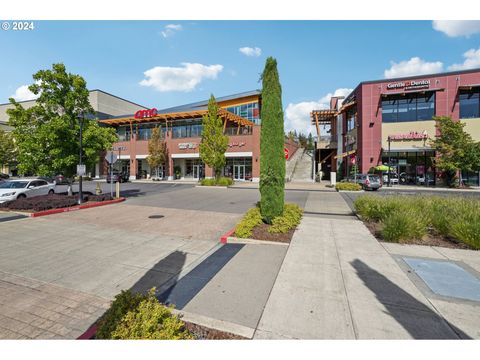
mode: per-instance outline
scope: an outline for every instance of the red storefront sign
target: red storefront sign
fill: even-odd
[[[134,115],[134,118],[138,119],[152,117],[156,116],[158,113],[157,109],[155,108],[151,108],[153,109],[141,110],[137,111]]]
[[[389,135],[388,138],[391,141],[412,140],[421,140],[426,139],[428,138],[428,134],[425,130],[421,133],[415,131],[411,131],[411,132],[403,134],[399,134]]]

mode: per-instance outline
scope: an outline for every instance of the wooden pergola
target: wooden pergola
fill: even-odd
[[[159,114],[150,117],[136,118],[132,116],[128,117],[100,120],[99,122],[106,125],[115,126],[140,124],[156,122],[165,122],[167,130],[168,132],[168,122],[171,121],[185,119],[200,118],[208,113],[208,109],[201,110],[196,110],[181,112],[167,113]],[[238,133],[239,135],[241,126],[250,127],[254,127],[254,123],[242,117],[232,113],[224,109],[219,109],[218,114],[224,121],[224,132],[228,121],[232,122],[238,125],[237,135]]]
[[[336,115],[337,117],[337,111],[335,110],[329,109],[327,110],[313,110],[311,113],[311,124],[316,126],[317,134],[318,138],[320,138],[320,125],[330,125],[334,122]]]

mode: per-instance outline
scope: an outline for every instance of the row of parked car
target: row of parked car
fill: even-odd
[[[0,182],[0,203],[23,198],[44,195],[50,195],[55,193],[55,188],[56,184],[41,178],[29,178],[15,179],[3,178]]]

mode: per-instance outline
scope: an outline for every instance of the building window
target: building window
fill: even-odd
[[[202,129],[203,128],[201,119],[199,120],[195,120],[179,121],[172,124],[172,138],[184,138],[197,137],[201,137]]]
[[[259,104],[257,100],[256,102],[249,103],[235,106],[227,107],[225,110],[235,114],[253,122],[258,125],[260,122]]]
[[[347,132],[352,130],[355,128],[355,124],[357,115],[356,110],[355,108],[348,110],[346,116],[347,128]]]
[[[414,121],[431,120],[435,114],[435,92],[429,92],[431,93],[421,94],[398,95],[388,96],[386,99],[382,100],[382,122],[399,122]]]
[[[468,91],[462,91],[459,96],[460,110],[460,118],[480,118],[480,88],[476,88],[476,89]]]

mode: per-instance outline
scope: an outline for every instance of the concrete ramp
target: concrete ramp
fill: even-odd
[[[304,150],[302,150],[301,157],[297,160],[291,179],[292,182],[312,182],[312,155]]]

